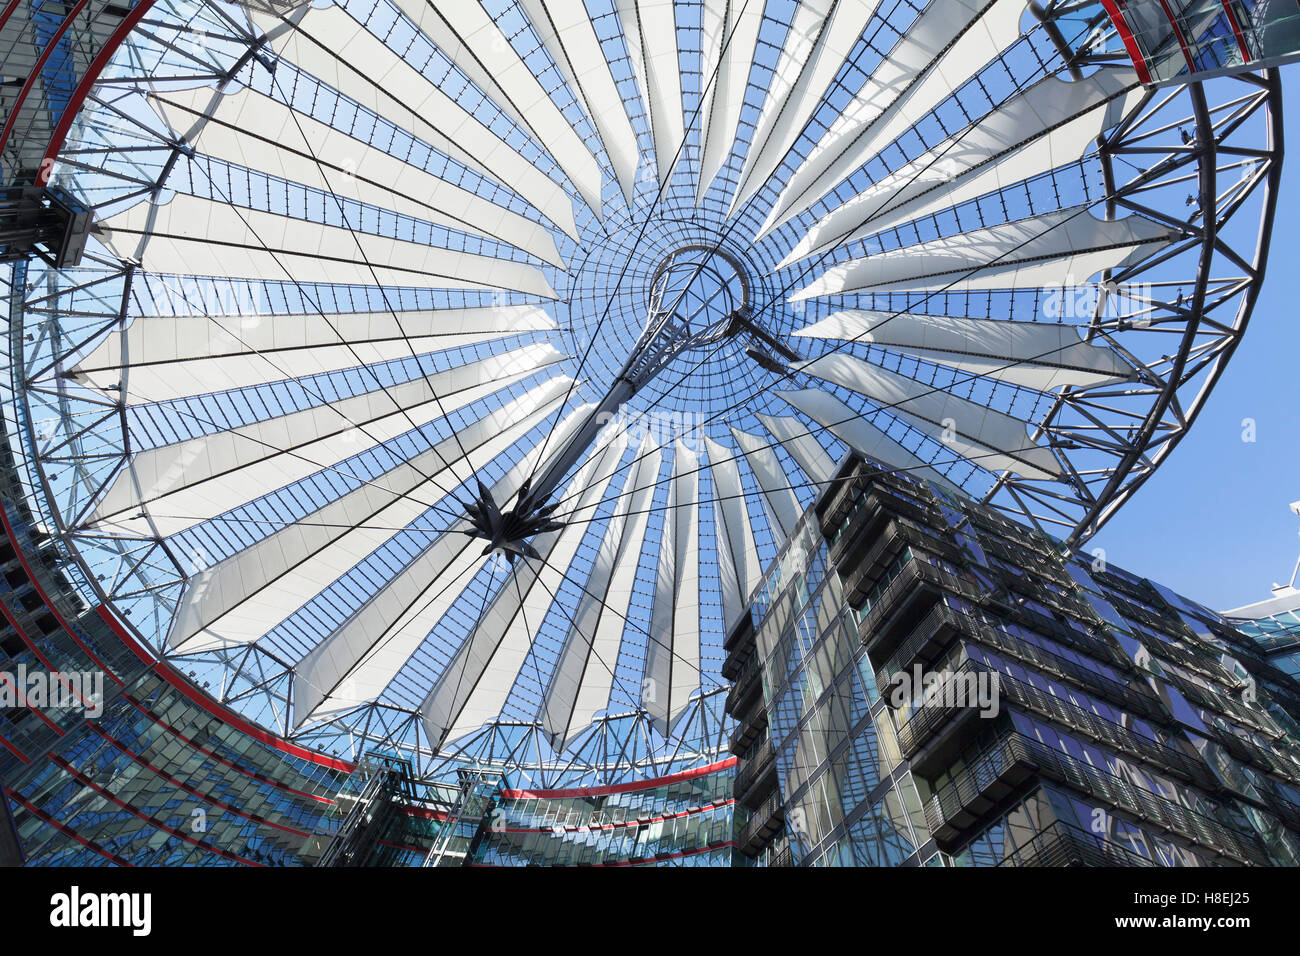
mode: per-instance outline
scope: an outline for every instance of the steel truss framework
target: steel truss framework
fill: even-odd
[[[548,177],[506,186],[349,106],[371,128],[367,138],[336,94],[289,55],[295,33],[264,10],[180,0],[157,3],[137,25],[85,105],[61,155],[55,179],[85,199],[112,230],[76,271],[34,264],[14,270],[9,291],[12,440],[48,532],[62,540],[80,573],[75,577],[91,602],[110,604],[158,652],[206,683],[215,696],[283,734],[330,751],[413,756],[426,771],[470,759],[534,767],[537,787],[655,775],[724,747],[718,706],[721,631],[825,476],[816,467],[850,448],[991,502],[1073,545],[1083,544],[1151,474],[1191,425],[1243,334],[1263,276],[1280,172],[1280,95],[1275,72],[1144,91],[1131,78],[1100,8],[1072,4],[1015,20],[1002,51],[980,72],[940,94],[943,61],[962,35],[919,59],[906,106],[865,127],[882,141],[853,159],[838,148],[835,123],[943,3],[881,9],[858,28],[855,46],[827,53],[834,19],[818,3],[760,5],[711,20],[717,5],[680,2],[670,9],[679,29],[682,117],[664,112],[665,79],[647,28],[627,39],[619,12],[592,15],[623,115],[596,107],[599,89],[564,78],[565,38],[533,20],[546,4],[498,4],[520,60],[548,62],[541,88],[596,158],[598,196],[568,175],[586,161],[482,89],[469,59],[429,43],[427,75],[439,69],[462,84],[472,112]],[[430,536],[455,526],[472,481],[536,474],[574,412],[601,394],[638,338],[656,266],[679,249],[719,248],[743,273],[767,340],[726,338],[680,353],[624,411],[647,420],[685,417],[706,440],[695,448],[651,434],[605,438],[567,472],[554,503],[565,523],[584,529],[571,559],[523,581],[492,559],[437,580],[459,594],[424,636],[410,669],[366,701],[341,693],[344,673],[320,695],[310,636],[336,633],[372,599],[376,577],[411,566]],[[435,292],[289,278],[189,275],[150,268],[152,254],[121,240],[131,211],[190,197],[345,227],[359,248],[362,279],[390,287],[358,235],[410,236],[512,264],[495,290]],[[360,573],[344,574],[298,616],[247,641],[177,640],[177,623],[215,569],[285,527],[328,527],[320,507],[376,483],[393,463],[443,447],[450,464],[400,494],[415,509],[398,529],[353,519],[351,529],[406,535]],[[191,374],[181,355],[143,358],[131,329],[152,316],[214,325],[232,351],[259,351],[257,326],[243,319],[391,311],[398,333],[388,349],[334,357],[292,395],[272,380],[226,393],[252,403],[240,416],[180,384],[173,396],[150,393],[166,376]],[[388,152],[513,219],[512,242],[421,223],[437,211],[417,206],[386,212],[364,166],[327,152],[298,151],[298,175],[314,168],[331,191],[295,186],[292,178],[243,167],[218,135],[235,128],[221,110],[228,98],[194,95],[199,83],[293,104],[286,114],[300,133],[315,117],[337,124],[369,151],[385,136]],[[220,516],[168,511],[138,463],[155,449],[196,447],[207,435],[240,427],[282,460],[322,469],[258,509],[238,503]],[[524,366],[492,366],[508,381],[494,407],[527,400],[530,387],[548,413],[490,460],[467,468],[470,413],[443,406],[456,368],[564,341],[563,362],[534,351]],[[409,437],[345,415],[359,457],[323,460],[258,431],[259,422],[435,382],[436,407],[400,407]],[[482,729],[464,716],[465,649],[498,606],[524,610],[521,677]],[[541,309],[542,317],[439,351],[406,328],[417,309]],[[1101,108],[1043,119],[1042,139],[1079,145],[1031,156],[1035,139],[1002,143],[993,134],[1031,96],[1091,89]],[[579,636],[589,639],[584,672],[609,671],[607,705],[588,724],[555,708],[553,686]],[[655,576],[678,541],[698,535],[700,613],[664,623]],[[395,48],[414,41],[387,4],[353,4],[356,22]],[[630,564],[630,600],[612,615],[597,585]],[[593,648],[586,612],[617,622],[611,660]],[[769,65],[840,56],[819,83]],[[979,406],[1028,425],[1027,439],[969,420]],[[1096,257],[1050,244],[1052,229],[1072,241],[1103,232]],[[446,721],[432,726],[426,691],[448,685]],[[786,143],[778,121],[781,102],[806,119]],[[611,531],[644,517],[639,537],[621,542]],[[545,199],[551,189],[574,205],[574,222]],[[998,5],[962,10],[979,30]],[[646,699],[646,686],[671,686],[667,703]],[[267,353],[287,379],[291,352]],[[729,42],[756,44],[753,67]],[[719,147],[718,131],[732,128],[735,150]],[[925,271],[917,265],[931,251],[947,259]],[[1044,328],[1074,330],[1074,339],[1043,337]]]

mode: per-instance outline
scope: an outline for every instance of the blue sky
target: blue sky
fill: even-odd
[[[1108,561],[1166,585],[1215,609],[1227,609],[1267,598],[1273,582],[1287,582],[1300,551],[1300,519],[1290,513],[1288,503],[1300,499],[1300,425],[1297,421],[1300,393],[1300,328],[1300,85],[1300,68],[1282,69],[1286,157],[1266,280],[1246,335],[1194,427],[1161,468],[1087,547],[1104,547]],[[1255,419],[1256,442],[1242,441],[1242,420]]]

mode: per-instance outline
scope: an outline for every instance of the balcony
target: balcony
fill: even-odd
[[[1002,738],[974,760],[968,761],[966,769],[955,775],[951,784],[937,791],[926,803],[924,809],[928,827],[939,846],[950,851],[974,825],[1039,770],[1027,747],[1018,744],[1023,738],[1012,734],[1010,739]]]
[[[817,516],[823,526],[837,524],[843,521],[847,512],[867,494],[874,492],[887,493],[894,497],[901,497],[910,508],[917,508],[917,504],[910,500],[910,496],[929,497],[924,491],[905,479],[900,480],[858,458],[854,460],[848,460],[841,466],[833,479],[832,489],[816,505]]]
[[[879,659],[879,655],[891,651],[903,640],[910,629],[940,597],[942,591],[930,583],[917,568],[919,562],[911,557],[902,566],[899,572],[880,592],[860,621],[859,630],[864,645],[873,659]]]
[[[724,647],[727,655],[721,668],[722,675],[729,680],[736,680],[747,659],[754,654],[756,636],[752,612],[745,612],[725,640]]]
[[[816,505],[817,518],[822,528],[836,528],[842,525],[869,484],[868,480],[861,474],[848,475],[849,469],[842,466],[829,493]]]
[[[1176,802],[1023,735],[1012,731],[998,738],[954,777],[952,784],[938,791],[924,806],[927,822],[940,846],[955,844],[980,818],[1033,774],[1051,779],[1088,794],[1107,805],[1182,837],[1234,862],[1268,865],[1268,856],[1256,841]]]
[[[940,604],[916,626],[891,657],[876,672],[877,686],[883,688],[899,673],[918,663],[927,664],[947,646],[953,636],[962,635],[979,644],[1012,657],[1052,676],[1106,698],[1121,707],[1158,722],[1169,721],[1169,715],[1157,700],[1142,690],[1116,681],[1096,671],[1023,640],[972,614]]]
[[[863,643],[873,661],[883,660],[898,647],[943,592],[955,593],[974,602],[984,597],[976,585],[914,556],[904,563],[899,573],[881,592],[867,613],[862,617],[859,628]]]
[[[1063,588],[1073,588],[1075,584],[1061,566],[1062,561],[1058,552],[1040,546],[1026,545],[1020,540],[1013,541],[999,532],[981,537],[981,545],[986,552],[1018,567],[1025,568],[1032,568],[1040,578],[1050,581]]]
[[[998,671],[999,694],[1003,704],[1012,703],[1080,732],[1088,738],[1149,763],[1165,772],[1194,783],[1213,793],[1220,789],[1220,784],[1206,765],[1172,746],[1159,743],[1100,717],[1076,705]],[[935,702],[926,704],[916,710],[898,732],[899,745],[904,756],[914,758],[922,747],[950,724],[974,712],[972,708]],[[994,673],[984,666],[968,658],[951,672],[952,676],[977,672]],[[918,761],[913,758],[914,770]]]
[[[1049,867],[1083,866],[1090,867],[1151,867],[1157,865],[1154,861],[1094,834],[1058,821],[1032,836],[1029,841],[1008,853],[998,866]]]
[[[1168,723],[1172,717],[1157,699],[1143,689],[1130,686],[1112,679],[1101,673],[982,622],[972,621],[968,632],[975,641],[990,649],[1014,658],[1066,683],[1072,684],[1089,693],[1106,699],[1123,709],[1158,723]]]
[[[1221,788],[1219,782],[1204,763],[1188,756],[1177,748],[1156,742],[1030,685],[1004,674],[999,674],[1000,691],[1014,703],[1080,732],[1089,738],[1152,764],[1167,772],[1213,792]]]
[[[1092,612],[1090,606],[1086,605],[1073,591],[1056,591],[1036,579],[1034,574],[1011,575],[1004,572],[1002,576],[1007,587],[1014,594],[1038,603],[1068,618],[1076,620],[1088,620]]]
[[[830,542],[828,549],[828,563],[837,566],[847,563],[857,563],[859,554],[866,550],[873,540],[878,540],[890,516],[880,505],[879,500],[870,494],[847,512],[843,526]]]
[[[857,563],[856,553],[868,546],[885,521],[904,523],[919,533],[934,537],[933,531],[922,532],[918,529],[934,524],[938,520],[926,506],[917,503],[877,482],[859,497],[851,501],[836,499],[824,514],[822,528],[831,533],[828,557],[831,564]]]
[[[1118,594],[1112,593],[1107,595],[1107,599],[1116,610],[1126,618],[1143,625],[1171,640],[1183,641],[1189,632],[1179,619],[1165,617],[1134,601],[1127,600]]]
[[[862,555],[847,557],[841,555],[837,557],[832,549],[829,558],[832,566],[840,569],[846,601],[855,606],[859,605],[878,581],[888,570],[908,544],[898,533],[895,523],[891,522],[883,528],[870,547]]]
[[[725,707],[725,712],[739,719],[744,717],[758,692],[762,691],[761,670],[756,652],[750,654],[741,668],[727,696]]]
[[[754,742],[768,727],[768,715],[766,710],[760,707],[756,709],[742,722],[738,724],[729,741],[729,748],[732,753],[738,755],[747,751]]]
[[[768,866],[775,868],[791,868],[796,865],[793,856],[793,852],[791,847],[787,845],[771,859]]]
[[[752,858],[758,856],[784,825],[784,804],[778,791],[773,791],[751,815],[738,836],[738,846],[742,854]]]
[[[748,799],[760,784],[767,785],[771,776],[770,784],[775,784],[775,751],[769,739],[764,741],[749,760],[744,762],[737,772],[733,791],[737,800],[748,807],[752,805]]]
[[[1200,654],[1194,653],[1171,640],[1152,639],[1143,635],[1138,635],[1152,655],[1181,666],[1213,681],[1223,682],[1225,675],[1225,671],[1217,659],[1210,659]]]
[[[978,711],[973,707],[937,701],[921,705],[898,730],[898,743],[903,756],[910,759],[913,770],[924,775],[928,767],[946,762],[944,755],[950,755],[961,748],[977,732],[974,718]]]
[[[966,618],[943,603],[939,603],[911,630],[888,660],[875,671],[877,687],[882,691],[891,684],[897,675],[908,670],[916,663],[927,664],[938,656],[957,634],[967,633]]]

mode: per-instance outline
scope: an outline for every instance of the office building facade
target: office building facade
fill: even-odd
[[[1269,662],[1254,642],[1215,613],[1086,552],[1069,552],[1054,540],[962,498],[850,461],[803,521],[728,643],[738,764],[736,793],[743,855],[758,863],[791,862],[797,865],[1291,865],[1296,863],[1300,758],[1295,721],[1300,691],[1292,677]]]

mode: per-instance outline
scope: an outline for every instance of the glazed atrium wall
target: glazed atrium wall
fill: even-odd
[[[655,780],[600,787],[535,790],[506,789],[488,812],[468,864],[477,866],[565,865],[727,866],[732,865],[736,843],[733,814],[732,775],[736,760],[732,758]]]

